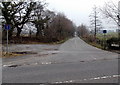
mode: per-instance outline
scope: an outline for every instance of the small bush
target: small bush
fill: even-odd
[[[108,39],[106,43],[107,43],[108,50],[109,49],[113,49],[115,50],[118,49],[116,50],[120,49],[120,44],[119,46],[120,40],[120,39],[115,37]],[[113,45],[114,45],[114,46],[113,47]],[[115,46],[116,45],[118,46]]]

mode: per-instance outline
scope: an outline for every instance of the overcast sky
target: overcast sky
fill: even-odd
[[[62,12],[70,19],[78,26],[79,25],[82,23],[88,25],[89,25],[89,16],[93,9],[92,9],[94,6],[95,4],[97,7],[101,7],[103,6],[105,2],[112,1],[116,3],[120,0],[46,0],[47,3],[49,3],[48,6],[49,9],[57,12]]]

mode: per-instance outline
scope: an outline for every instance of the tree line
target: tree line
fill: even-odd
[[[120,17],[119,12],[120,14],[120,9],[118,9],[118,4],[116,4],[112,2],[106,2],[104,6],[100,8],[96,6],[93,7],[93,11],[92,12],[89,16],[90,20],[90,26],[86,26],[85,24],[81,24],[81,25],[77,27],[77,32],[78,36],[79,36],[86,41],[86,42],[95,44],[96,43],[100,48],[100,45],[103,46],[103,42],[105,44],[106,48],[111,49],[111,48],[114,49],[119,49],[120,45],[120,29],[118,27],[118,36],[115,37],[115,36],[110,37],[110,35],[108,39],[106,39],[106,42],[103,38],[99,38],[97,35],[97,34],[101,34],[102,37],[102,34],[101,33],[104,28],[102,24],[102,21],[106,20],[104,21],[108,20],[108,22],[112,22],[117,27],[118,24],[120,27]],[[118,47],[113,47],[110,45],[115,44],[119,45]],[[100,19],[101,17],[102,19],[102,20]]]
[[[49,41],[58,41],[62,40],[66,38],[72,37],[74,34],[75,28],[75,24],[62,13],[57,13],[46,8],[47,4],[47,3],[41,1],[35,2],[30,2],[32,1],[27,2],[23,2],[15,1],[14,0],[10,2],[2,2],[0,5],[0,6],[2,13],[2,19],[1,17],[3,27],[2,28],[2,39],[5,40],[6,38],[6,30],[4,29],[4,25],[8,24],[12,28],[9,31],[9,40],[13,38],[14,30],[16,30],[15,38],[16,37],[20,39],[21,35],[22,30],[23,32],[24,26],[24,25],[28,23],[35,27],[37,32],[35,34],[35,38],[38,39],[43,39]],[[32,34],[32,30],[30,30],[30,35]]]
[[[100,7],[100,8],[95,5],[93,8],[93,10],[91,14],[89,15],[90,21],[90,26],[86,26],[85,24],[80,24],[82,25],[78,26],[78,33],[82,38],[84,34],[85,37],[87,33],[88,36],[88,34],[92,34],[95,39],[98,32],[99,34],[100,30],[104,29],[104,27],[102,21],[107,20],[108,20],[108,23],[111,22],[117,26],[118,25],[119,25],[120,20],[120,16],[118,15],[119,13],[118,14],[119,9],[118,8],[118,4],[116,4],[112,2],[108,2],[106,3],[105,3],[103,7]]]

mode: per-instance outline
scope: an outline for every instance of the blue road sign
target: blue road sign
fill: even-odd
[[[103,30],[103,33],[107,33],[107,30]]]
[[[5,25],[5,30],[10,30],[10,25]]]

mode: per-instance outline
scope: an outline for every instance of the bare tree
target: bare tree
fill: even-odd
[[[64,14],[60,13],[58,13],[53,19],[49,26],[50,26],[48,29],[49,34],[48,32],[49,35],[47,36],[51,38],[51,40],[53,40],[53,39],[57,41],[62,40],[66,38],[70,37],[74,35],[75,27],[72,21],[67,18]]]
[[[110,19],[112,19],[117,25],[118,23],[118,16],[117,18],[118,12],[118,8],[117,4],[116,4],[112,2],[109,2],[105,3],[105,4],[102,9],[101,7],[100,9],[105,18]]]
[[[82,37],[86,37],[89,36],[89,30],[88,30],[86,25],[82,24],[79,26],[78,25],[77,32],[78,36]]]
[[[102,29],[102,22],[100,20],[98,14],[99,16],[99,12],[97,7],[95,6],[94,6],[93,10],[93,14],[92,12],[89,17],[90,17],[90,23],[92,28],[93,26],[94,30],[94,36],[96,39],[96,35],[99,30]]]
[[[36,37],[44,36],[43,32],[44,34],[43,30],[44,32],[45,26],[45,22],[46,24],[49,19],[50,19],[48,15],[46,15],[45,9],[46,3],[38,2],[37,3],[34,9],[33,16],[31,21],[34,25],[35,23],[35,26],[37,29]]]
[[[120,26],[120,22],[119,24],[120,20],[120,17],[118,12],[120,12],[120,9],[118,9],[118,4],[116,3],[111,2],[107,2],[107,4],[106,2],[103,8],[100,8],[101,11],[105,17],[114,21],[116,25]],[[118,29],[118,38],[120,38],[120,30],[119,32],[120,29]],[[120,44],[120,43],[119,42],[119,44]]]
[[[25,2],[17,2],[13,1],[11,2],[2,2],[2,7],[1,5],[2,9],[2,16],[4,17],[5,23],[3,24],[10,24],[11,25],[11,29],[9,31],[9,37],[12,37],[13,32],[14,28],[17,28],[17,35],[15,36],[20,37],[20,34],[24,25],[24,24],[28,22],[30,18],[30,15],[36,3],[34,2],[27,2],[29,3]],[[5,33],[5,29],[3,32],[4,35],[7,35]]]

